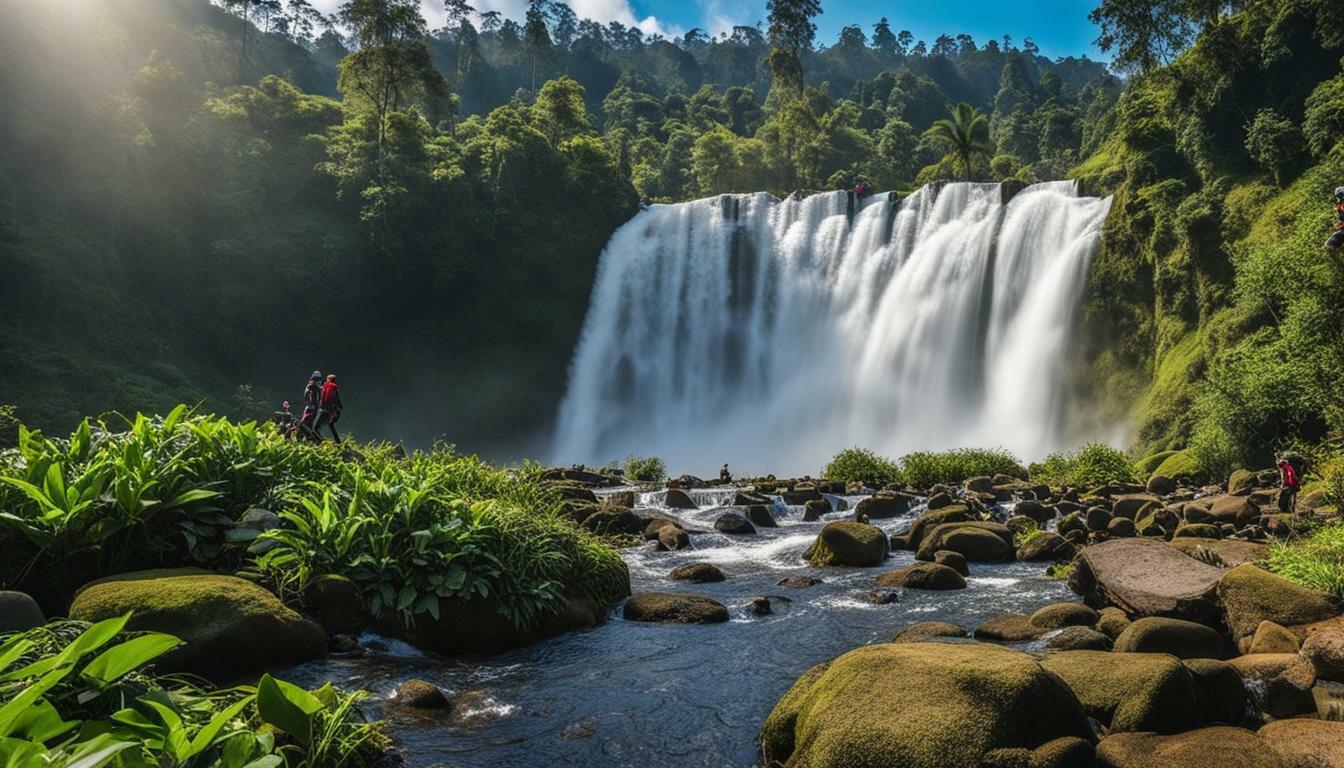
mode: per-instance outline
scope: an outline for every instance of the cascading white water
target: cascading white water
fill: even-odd
[[[661,456],[676,470],[709,471],[725,460],[744,469],[788,474],[814,472],[841,448],[858,445],[889,455],[966,446],[1002,446],[1029,460],[1062,447],[1069,347],[1079,301],[1111,199],[1079,197],[1072,181],[1029,186],[1004,205],[999,185],[961,183],[924,187],[897,205],[888,194],[869,197],[850,211],[850,196],[840,191],[779,201],[767,194],[727,196],[649,208],[617,231],[604,252],[556,429],[555,460],[599,464],[631,454]]]

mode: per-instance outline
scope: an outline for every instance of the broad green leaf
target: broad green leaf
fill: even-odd
[[[85,654],[96,650],[107,644],[121,632],[132,615],[129,612],[121,616],[115,617],[98,622],[90,626],[58,655],[58,664],[75,661]]]
[[[264,721],[290,734],[302,745],[307,746],[311,740],[313,720],[313,715],[323,708],[322,704],[316,697],[299,687],[273,678],[268,674],[262,677],[257,687],[257,697],[258,713]]]
[[[82,671],[84,677],[105,685],[119,679],[126,674],[182,644],[181,640],[171,635],[163,633],[150,633],[124,642],[105,651],[91,661]]]
[[[14,661],[18,659],[33,645],[32,641],[20,635],[16,635],[10,640],[0,646],[0,671],[7,669]]]
[[[19,715],[13,732],[22,734],[29,740],[46,743],[75,727],[80,723],[64,721],[54,706],[46,700],[41,700]]]
[[[244,768],[277,768],[283,764],[283,760],[280,756],[272,754],[260,758],[245,765]]]
[[[125,741],[119,741],[109,734],[103,734],[79,746],[65,764],[65,768],[99,768],[109,763],[121,752],[138,746],[135,742]]]
[[[42,756],[47,751],[42,743],[14,738],[0,738],[0,765],[4,768],[28,768],[32,766],[42,765]]]
[[[192,738],[188,752],[187,757],[194,756],[203,752],[214,744],[216,738],[222,729],[238,716],[245,708],[253,702],[254,698],[250,696],[239,701],[214,715],[208,724],[201,728]]]
[[[17,729],[26,710],[33,705],[50,689],[56,685],[69,674],[70,670],[67,666],[49,672],[17,694],[0,708],[0,737],[10,736]]]

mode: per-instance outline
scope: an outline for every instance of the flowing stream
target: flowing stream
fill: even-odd
[[[886,455],[969,446],[1002,446],[1029,460],[1068,446],[1063,419],[1069,400],[1070,333],[1111,199],[1081,197],[1072,181],[1032,185],[1009,199],[1000,185],[960,183],[926,186],[900,202],[883,193],[857,203],[844,191],[778,200],[767,194],[727,196],[648,208],[616,232],[604,252],[552,448],[557,462],[600,464],[632,454],[661,456],[670,466],[708,473],[722,462],[783,476],[814,472],[838,450],[857,444]]]
[[[388,718],[408,766],[503,767],[584,766],[638,766],[642,768],[753,766],[759,727],[783,692],[809,667],[864,644],[887,641],[901,628],[916,621],[943,620],[971,629],[989,617],[1007,611],[1029,612],[1048,603],[1074,599],[1062,581],[1048,579],[1041,563],[972,564],[968,589],[948,592],[894,590],[900,601],[881,605],[868,601],[875,575],[914,562],[911,552],[896,552],[877,568],[812,568],[802,556],[824,522],[802,522],[802,507],[787,507],[776,498],[774,510],[781,526],[734,538],[713,531],[713,521],[732,498],[732,491],[693,491],[699,510],[668,510],[661,505],[663,493],[644,493],[637,508],[641,515],[677,518],[691,533],[692,548],[676,552],[625,551],[634,591],[680,591],[707,594],[727,605],[733,618],[726,624],[695,626],[624,621],[617,606],[603,625],[494,657],[443,659],[419,653],[397,642],[366,635],[360,654],[330,657],[286,672],[287,679],[315,686],[324,682],[373,691],[372,714]],[[387,703],[397,684],[414,676],[440,685],[455,701],[452,715],[416,715]],[[714,562],[728,577],[721,583],[689,584],[666,579],[673,566],[696,561]],[[770,616],[754,616],[749,604],[754,596],[781,597]],[[801,590],[776,586],[781,578],[806,575],[823,582]],[[877,522],[888,532],[901,532],[924,508],[920,505],[906,517]],[[856,498],[829,497],[833,507],[851,507]],[[849,518],[854,513],[840,508],[827,519]]]

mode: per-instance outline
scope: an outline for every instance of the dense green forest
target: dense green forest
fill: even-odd
[[[1034,45],[946,36],[926,45],[880,20],[871,34],[850,26],[832,46],[797,45],[793,73],[772,71],[767,33],[750,26],[713,39],[695,30],[678,40],[646,39],[636,30],[578,20],[563,3],[536,3],[522,24],[485,13],[478,29],[460,12],[448,29],[429,30],[415,2],[360,0],[329,19],[305,4],[148,0],[71,4],[21,0],[6,6],[0,32],[0,88],[8,97],[0,122],[0,395],[30,424],[62,428],[103,409],[162,409],[184,399],[239,416],[261,416],[298,391],[311,368],[340,373],[351,405],[347,421],[360,434],[397,436],[422,445],[441,436],[489,451],[519,452],[546,429],[561,391],[603,242],[645,199],[674,200],[733,190],[823,188],[865,178],[884,188],[907,188],[960,167],[925,129],[963,100],[993,117],[974,154],[973,176],[1056,177],[1101,142],[1092,126],[1119,93],[1119,82],[1095,61],[1042,58]]]

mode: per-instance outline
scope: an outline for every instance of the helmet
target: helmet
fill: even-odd
[[[1344,197],[1344,186],[1340,186],[1335,189],[1334,194],[1336,198]]]
[[[310,380],[322,380],[322,375],[320,371],[314,370],[310,377]]]

